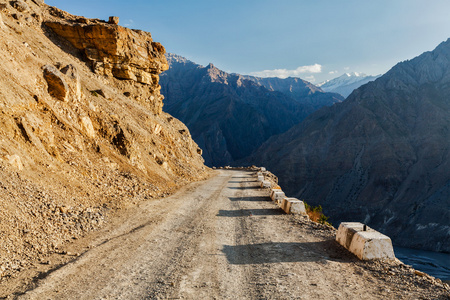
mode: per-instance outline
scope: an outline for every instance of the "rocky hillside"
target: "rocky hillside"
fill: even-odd
[[[164,110],[178,118],[188,126],[194,139],[203,150],[203,156],[207,165],[214,166],[224,166],[249,155],[271,136],[284,132],[302,120],[316,109],[318,102],[329,105],[342,99],[339,95],[324,93],[313,86],[301,81],[282,85],[281,83],[270,89],[266,88],[263,79],[248,80],[248,78],[237,74],[229,74],[220,70],[211,64],[207,67],[203,67],[176,55],[170,54],[168,58],[170,69],[161,75],[162,93],[165,97],[165,103]],[[289,84],[296,86],[294,92],[295,96],[278,91],[279,85],[286,89]]]
[[[346,73],[338,77],[331,80],[326,81],[318,85],[321,89],[327,92],[332,92],[341,94],[345,98],[349,96],[353,91],[363,85],[380,77],[382,75],[375,76],[365,75],[367,74],[352,72],[354,73]]]
[[[291,97],[295,100],[315,110],[316,110],[324,106],[330,106],[336,103],[342,102],[345,99],[339,94],[334,92],[330,93],[326,92],[319,87],[314,85],[311,83],[296,77],[290,77],[283,79],[275,77],[269,78],[263,78],[244,75],[244,78],[251,80],[266,88],[271,91],[278,91]]]
[[[321,109],[287,132],[266,142],[250,160],[266,166],[279,177],[281,185],[287,188],[289,194],[304,199],[309,203],[323,206],[326,215],[330,215],[335,226],[341,221],[362,221],[390,236],[398,245],[440,251],[450,251],[450,74],[450,39],[438,46],[435,50],[398,64],[382,77],[361,87],[355,91],[343,102],[330,107]]]
[[[160,94],[159,74],[168,68],[164,47],[153,40],[149,33],[119,27],[117,17],[105,21],[74,16],[56,8],[47,6],[42,0],[0,1],[0,154],[0,277],[10,275],[39,259],[44,261],[48,254],[58,251],[60,245],[102,225],[114,209],[133,205],[144,199],[166,195],[185,183],[207,177],[200,149],[192,139],[186,125],[161,110],[163,98]]]

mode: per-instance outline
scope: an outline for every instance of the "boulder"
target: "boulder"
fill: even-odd
[[[24,12],[28,11],[29,7],[27,3],[21,0],[18,0],[11,2],[12,6],[17,10],[20,12]]]
[[[46,79],[48,86],[48,91],[50,95],[58,99],[58,100],[65,101],[69,89],[67,84],[65,81],[61,72],[53,66],[49,65],[45,65],[43,68],[44,74],[44,78]]]
[[[115,16],[110,16],[109,19],[108,23],[111,24],[113,24],[118,25],[119,23],[119,17]]]

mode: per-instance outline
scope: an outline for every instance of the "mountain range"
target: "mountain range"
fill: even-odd
[[[283,133],[320,107],[334,104],[343,100],[341,95],[333,93],[327,93],[307,82],[297,78],[288,78],[284,80],[276,78],[259,78],[225,73],[211,64],[205,67],[173,54],[167,54],[169,70],[163,73],[160,78],[161,92],[165,97],[164,111],[169,113],[179,119],[188,126],[193,138],[203,150],[203,157],[207,166],[223,166],[248,156],[270,137],[277,134]]]
[[[382,75],[373,76],[362,73],[353,72],[351,73],[346,73],[338,77],[331,80],[328,80],[317,85],[319,87],[324,91],[328,92],[332,92],[341,94],[345,98],[349,96],[353,91],[363,85],[380,77]]]
[[[280,183],[290,195],[303,199],[310,204],[323,206],[325,214],[331,216],[331,220],[335,225],[344,220],[364,222],[390,236],[396,244],[408,247],[450,252],[450,50],[450,39],[440,44],[434,51],[425,53],[413,59],[399,63],[383,76],[358,88],[344,102],[320,109],[286,132],[266,141],[247,162],[264,165],[278,176]]]

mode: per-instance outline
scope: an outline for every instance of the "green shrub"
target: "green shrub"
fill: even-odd
[[[331,223],[328,222],[329,217],[328,217],[323,214],[321,205],[320,205],[313,207],[309,205],[304,201],[303,200],[305,207],[306,211],[310,219],[315,222],[322,224],[329,225],[331,226]]]

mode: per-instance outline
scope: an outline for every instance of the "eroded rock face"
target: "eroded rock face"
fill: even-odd
[[[159,74],[168,69],[168,64],[164,55],[165,51],[164,47],[159,43],[153,41],[150,33],[138,30],[133,30],[116,25],[119,21],[113,18],[113,22],[108,23],[100,21],[93,22],[84,18],[79,18],[75,20],[66,20],[45,22],[45,25],[51,28],[55,33],[69,41],[74,47],[83,51],[92,68],[95,73],[112,77],[123,80],[128,80],[149,86],[147,94],[135,95],[138,101],[152,103],[152,109],[157,114],[162,113],[162,103],[163,97],[160,95]],[[128,87],[124,87],[124,92],[129,92]]]
[[[86,56],[92,63],[93,70],[99,74],[111,76],[122,79],[133,80],[144,84],[153,85],[157,85],[159,80],[159,74],[168,69],[168,64],[164,56],[165,50],[161,44],[153,41],[150,33],[138,30],[132,30],[113,24],[102,23],[94,24],[51,22],[47,22],[44,24],[51,28],[54,32],[68,40],[77,48],[85,51]]]

